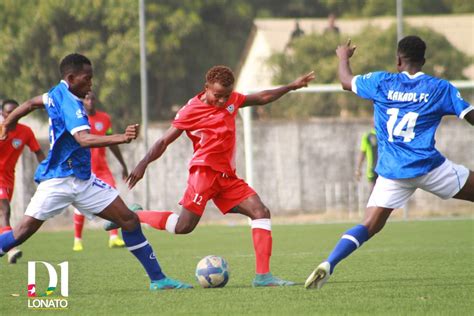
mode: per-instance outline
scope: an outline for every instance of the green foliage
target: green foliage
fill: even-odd
[[[0,98],[12,97],[22,101],[44,92],[59,81],[58,64],[61,58],[72,52],[81,52],[92,60],[95,72],[94,87],[104,109],[110,112],[117,128],[140,120],[139,32],[138,25],[138,0],[1,0],[0,5],[0,42],[2,46],[0,53]],[[250,31],[254,16],[277,17],[323,17],[332,12],[347,16],[376,15],[394,14],[394,1],[372,0],[199,0],[192,1],[177,0],[146,0],[147,35],[150,120],[168,119],[173,116],[172,105],[184,103],[202,88],[205,72],[211,65],[224,64],[236,68]],[[311,53],[316,50],[324,62],[316,67],[319,82],[331,82],[330,74],[334,66],[333,50],[336,44],[335,37],[314,47],[309,36],[306,43],[304,39],[295,42],[293,60],[286,56],[274,57],[287,69],[306,71],[308,65],[313,65]],[[472,12],[474,7],[473,1],[455,0],[415,0],[405,3],[406,14],[455,13]],[[437,67],[440,72],[450,72],[452,68]],[[324,112],[329,115],[338,108]]]
[[[280,84],[288,82],[297,76],[311,69],[315,70],[316,74],[315,84],[337,83],[337,58],[335,54],[335,49],[339,43],[343,43],[348,40],[345,35],[329,34],[312,34],[295,39],[292,43],[290,48],[284,52],[275,54],[268,61],[275,71],[274,84]],[[369,105],[370,103],[346,93],[325,94],[294,95],[277,103],[275,107],[264,110],[273,117],[284,117],[303,118],[311,116],[367,115],[371,113],[370,109],[358,105]],[[396,72],[395,58],[397,37],[395,24],[389,29],[382,31],[374,27],[368,26],[358,36],[353,36],[352,41],[357,47],[355,54],[350,61],[354,75],[380,70]],[[464,79],[462,72],[470,63],[470,58],[451,45],[445,37],[427,28],[415,28],[405,25],[405,34],[416,34],[425,40],[427,44],[426,63],[424,67],[424,72],[450,80],[457,79]]]
[[[92,60],[94,68],[94,86],[103,108],[111,113],[120,128],[129,123],[139,121],[140,113],[139,39],[138,18],[138,0],[93,0],[71,1],[45,0],[41,1],[15,0],[0,1],[0,20],[5,27],[0,36],[2,47],[0,51],[0,76],[3,80],[0,90],[0,98],[12,97],[22,101],[44,92],[59,81],[58,64],[62,57],[72,52],[82,52]],[[150,102],[150,118],[172,118],[171,105],[184,103],[202,88],[204,75],[207,69],[214,64],[236,65],[251,26],[252,18],[250,7],[243,1],[204,0],[200,1],[147,1],[147,38]],[[238,32],[231,31],[237,27]]]
[[[335,13],[340,16],[349,16],[354,17],[367,16],[394,15],[396,12],[396,0],[294,0],[290,1],[282,0],[255,0],[249,1],[254,8],[258,17],[326,17],[330,13]],[[470,13],[474,12],[474,2],[467,0],[403,0],[403,6],[404,14],[409,15],[422,15],[439,14],[462,13]]]

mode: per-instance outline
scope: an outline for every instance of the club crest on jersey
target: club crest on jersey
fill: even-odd
[[[235,108],[234,105],[235,104],[232,104],[226,107],[226,108],[228,112],[232,114],[233,113]]]
[[[22,140],[20,139],[16,139],[16,138],[12,140],[12,146],[16,149],[20,148],[21,144],[22,146]]]
[[[76,112],[76,116],[78,119],[81,118],[85,116],[85,113],[80,109],[79,108]]]
[[[98,131],[102,131],[103,127],[104,127],[102,122],[96,122],[95,125],[95,129]]]

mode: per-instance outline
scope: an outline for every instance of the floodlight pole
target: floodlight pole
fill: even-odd
[[[246,180],[249,185],[253,187],[254,183],[253,178],[254,180],[253,167],[253,151],[252,122],[252,108],[249,106],[242,109],[243,113],[242,114],[243,118],[244,138],[244,145]]]
[[[145,6],[145,0],[139,0],[139,26],[140,48],[140,71],[141,93],[141,108],[143,140],[144,148],[145,153],[148,152],[148,96],[147,75],[146,36],[145,31],[146,33]],[[145,173],[144,178],[145,190],[144,194],[145,206],[146,210],[150,208],[149,203],[149,178],[148,173]]]
[[[397,44],[402,39],[403,35],[403,0],[397,0],[396,4],[397,24]]]

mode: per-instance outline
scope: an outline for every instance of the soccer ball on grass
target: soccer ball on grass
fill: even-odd
[[[204,288],[211,288],[224,287],[227,283],[229,279],[229,272],[228,265],[225,259],[219,256],[209,255],[200,260],[197,265],[195,274],[198,282]]]

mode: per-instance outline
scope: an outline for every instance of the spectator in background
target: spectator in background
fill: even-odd
[[[334,13],[330,13],[328,16],[328,25],[324,30],[324,34],[331,33],[339,34],[340,32],[339,28],[336,25],[336,16]]]
[[[292,33],[290,38],[290,42],[296,38],[300,37],[304,35],[304,31],[300,28],[300,25],[298,20],[296,20],[295,23],[295,28]]]
[[[375,171],[375,167],[377,163],[377,141],[375,129],[373,128],[368,132],[363,134],[362,139],[361,137],[360,151],[357,162],[357,167],[355,173],[355,177],[357,181],[360,181],[361,176],[362,172],[361,172],[363,161],[366,160],[366,176],[369,184],[370,192],[371,193],[373,189],[378,175]]]

